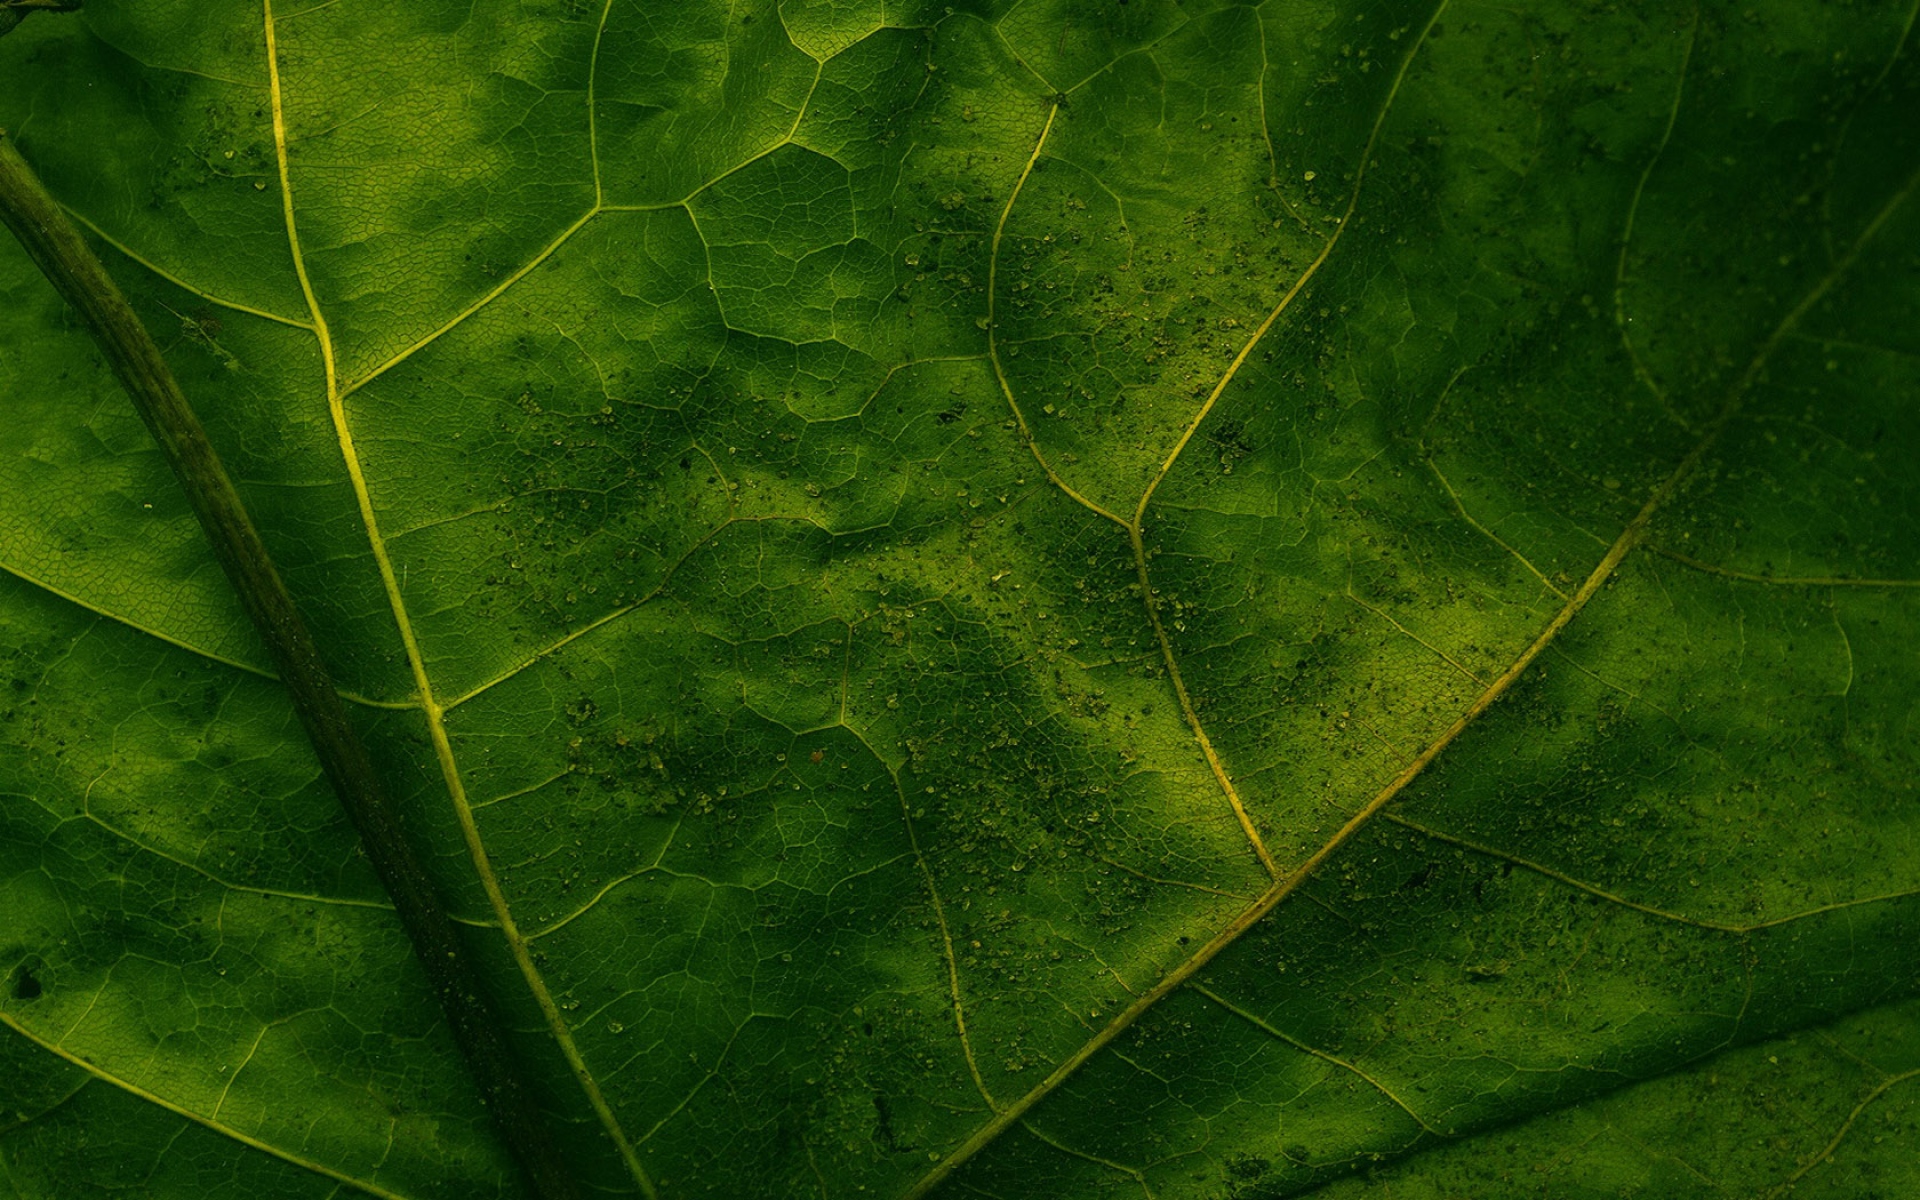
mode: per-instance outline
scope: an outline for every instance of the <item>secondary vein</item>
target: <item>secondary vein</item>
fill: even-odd
[[[1022,1097],[1008,1105],[926,1173],[906,1194],[903,1200],[921,1200],[1045,1099],[1160,1001],[1189,982],[1218,955],[1274,910],[1414,782],[1464,731],[1499,700],[1598,593],[1630,553],[1644,540],[1654,516],[1672,500],[1730,425],[1779,344],[1852,267],[1860,254],[1920,185],[1920,172],[1916,172],[1890,197],[1834,266],[1783,316],[1730,387],[1721,410],[1684,458],[1661,480],[1576,591],[1543,630],[1458,718],[1342,825],[1317,851],[1279,879],[1186,960],[1171,970]]]
[[[275,145],[289,244],[323,356],[328,406],[360,514],[417,689],[435,754],[471,861],[516,964],[572,1072],[635,1181],[650,1199],[658,1193],[588,1068],[512,914],[476,824],[445,725],[444,710],[435,697],[423,655],[384,540],[346,414],[329,329],[312,285],[298,235],[290,178],[286,125],[275,41],[272,0],[263,0]],[[556,1160],[551,1167],[556,1195],[575,1193],[569,1172]]]
[[[0,1024],[49,1053],[80,1069],[87,1075],[259,1152],[345,1185],[379,1200],[405,1200],[409,1198],[373,1183],[359,1179],[314,1160],[291,1153],[207,1116],[201,1115],[117,1076],[59,1044],[42,1038],[5,1013],[0,1011]]]
[[[400,826],[397,813],[343,706],[324,661],[214,447],[158,348],[96,255],[11,142],[0,135],[0,217],[63,299],[77,311],[173,470],[238,598],[265,644],[320,764],[361,838],[371,864],[388,893],[474,1078],[538,1196],[566,1200],[577,1194],[519,1074],[450,916]],[[169,1109],[209,1124],[211,1120],[149,1095]],[[281,129],[276,71],[274,98],[276,133]],[[271,56],[271,10],[267,26]]]

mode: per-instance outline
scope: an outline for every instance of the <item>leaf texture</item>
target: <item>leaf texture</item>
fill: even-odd
[[[800,0],[97,2],[78,18],[37,17],[0,42],[0,120],[109,259],[199,408],[319,637],[493,985],[579,1172],[595,1193],[657,1197],[1864,1197],[1912,1190],[1920,1053],[1913,946],[1920,935],[1920,478],[1920,84],[1913,3],[1575,4]],[[182,498],[82,332],[12,247],[0,251],[0,677],[0,1186],[22,1196],[511,1196],[518,1187],[382,896]]]

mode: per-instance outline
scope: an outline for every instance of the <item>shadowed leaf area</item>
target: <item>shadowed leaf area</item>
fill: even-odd
[[[164,349],[263,531],[487,976],[585,1190],[604,1196],[1144,1200],[1920,1196],[1920,474],[1920,62],[1913,0],[1449,4],[1369,0],[676,0],[95,0],[78,16],[38,14],[0,42],[0,122],[88,234]],[[0,1195],[40,1198],[519,1197],[520,1186],[383,896],[182,496],[84,331],[10,242],[0,275]]]

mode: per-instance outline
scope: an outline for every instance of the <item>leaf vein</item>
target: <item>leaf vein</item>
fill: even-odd
[[[1831,1139],[1821,1149],[1784,1181],[1768,1191],[1761,1200],[1774,1200],[1792,1190],[1796,1184],[1817,1168],[1829,1160],[1867,1108],[1895,1087],[1920,1076],[1920,1067],[1885,1078],[1855,1105]]]
[[[1884,204],[1845,255],[1777,324],[1731,387],[1720,413],[1693,447],[1651,493],[1577,591],[1528,647],[1462,714],[1306,860],[1277,881],[1250,906],[1136,1000],[1024,1096],[1007,1107],[928,1171],[905,1195],[905,1200],[920,1200],[1051,1093],[1165,997],[1178,989],[1284,900],[1401,793],[1469,727],[1501,697],[1601,589],[1632,550],[1641,543],[1652,520],[1694,472],[1738,412],[1749,388],[1759,379],[1773,351],[1808,311],[1832,290],[1864,249],[1920,184],[1920,171],[1916,171]],[[1427,25],[1428,30],[1446,6],[1444,0]]]
[[[271,0],[262,0],[276,158],[281,181],[285,221],[289,243],[322,353],[329,411],[363,524],[415,683],[440,771],[473,866],[517,966],[579,1086],[643,1194],[653,1200],[657,1191],[581,1054],[517,926],[482,839],[458,767],[440,704],[436,701],[424,659],[387,549],[347,418],[331,337],[307,270],[297,230],[287,148],[288,141]],[[562,235],[562,241],[592,217],[591,212]],[[538,259],[515,275],[516,280],[538,264]],[[488,297],[511,285],[512,279]]]
[[[92,1077],[254,1150],[383,1200],[409,1200],[404,1195],[287,1151],[175,1103],[111,1073],[56,1043],[48,1041],[31,1031],[10,1014],[0,1011],[0,1024],[47,1052],[82,1070]]]
[[[1201,984],[1193,983],[1190,988],[1226,1011],[1300,1051],[1359,1078],[1397,1107],[1419,1126],[1424,1133],[1437,1136],[1446,1136],[1431,1125],[1390,1088],[1359,1066],[1327,1051],[1322,1050],[1288,1034]]]

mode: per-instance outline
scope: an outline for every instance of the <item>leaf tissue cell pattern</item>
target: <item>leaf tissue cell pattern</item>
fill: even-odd
[[[594,1193],[656,1197],[1892,1196],[1912,1193],[1920,1122],[1920,796],[1920,404],[1920,72],[1910,0],[1847,4],[765,0],[99,1],[79,16],[30,20],[0,43],[0,121],[91,237],[170,356],[304,608],[491,981],[572,1160]],[[12,246],[0,251],[0,726],[0,1192],[25,1197],[513,1197],[519,1189],[389,911],[183,501],[85,336]]]

